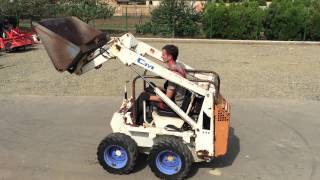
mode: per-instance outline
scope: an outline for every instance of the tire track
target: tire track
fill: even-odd
[[[311,147],[309,142],[308,141],[297,129],[293,127],[283,120],[274,116],[272,116],[274,115],[265,111],[262,111],[263,114],[270,118],[270,119],[275,121],[279,123],[285,127],[293,131],[302,141],[307,148],[309,153],[311,157],[311,170],[309,178],[309,180],[311,180],[313,179],[316,172],[317,167],[317,163]]]

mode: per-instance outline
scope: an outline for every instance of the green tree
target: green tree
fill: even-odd
[[[18,7],[15,7],[14,3],[11,2],[13,1],[5,0],[0,0],[0,15],[15,15],[17,8]]]
[[[90,21],[97,18],[108,18],[114,14],[114,8],[105,3],[101,1],[95,0],[62,0],[58,1],[50,0],[52,1],[44,0],[0,0],[0,7],[2,14],[7,15],[11,15],[19,17],[29,18],[31,24],[34,19],[38,19],[47,17],[60,16],[76,16],[88,23]]]
[[[109,5],[108,4],[101,1],[95,0],[65,0],[59,2],[57,11],[60,16],[75,16],[88,23],[88,22],[97,18],[106,18],[111,17],[114,13],[114,8]]]
[[[191,5],[187,4],[185,0],[163,0],[157,8],[152,11],[151,16],[151,20],[145,24],[137,27],[137,33],[148,33],[159,34],[165,36],[172,36],[170,37],[179,36],[193,36],[198,33],[200,28],[198,22],[201,20],[200,15],[195,12]]]
[[[17,16],[18,20],[20,17],[29,18],[30,20],[30,24],[32,24],[32,22],[35,18],[39,18],[49,16],[48,12],[49,13],[48,8],[51,4],[51,2],[47,0],[0,0],[0,2],[2,14],[6,15]]]

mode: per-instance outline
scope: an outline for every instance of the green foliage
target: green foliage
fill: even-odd
[[[320,1],[313,1],[311,5],[309,10],[308,8],[308,19],[306,27],[306,36],[307,40],[314,40],[319,41],[320,39]]]
[[[307,15],[307,11],[306,0],[298,0],[294,1],[290,0],[275,0],[270,6],[267,10],[266,14],[266,18],[264,24],[266,37],[271,40],[302,40],[304,36],[306,25]]]
[[[30,22],[31,27],[32,25],[33,20],[38,19],[49,16],[50,12],[50,10],[49,6],[51,5],[50,1],[44,0],[0,0],[0,8],[1,14],[6,15],[12,16],[16,16],[18,20],[21,18],[27,18],[31,21]]]
[[[36,18],[40,19],[40,18],[60,16],[76,16],[85,21],[88,22],[93,19],[100,18],[106,18],[111,17],[114,13],[114,8],[113,8],[107,4],[100,1],[92,0],[60,0],[59,3],[53,3],[53,1],[43,0],[13,0],[11,3],[10,0],[0,0],[1,10],[2,14],[9,15],[13,15],[15,16],[33,19]]]
[[[222,2],[227,3],[231,3],[243,1],[244,0],[214,0],[216,1],[212,0],[214,1],[208,1],[211,2],[215,2],[220,3]]]
[[[204,32],[207,37],[212,38],[243,39],[259,39],[260,34],[264,33],[265,37],[270,40],[320,40],[320,1],[304,0],[274,0],[270,6],[265,11],[258,7],[258,0],[245,0],[240,3],[233,3],[228,6],[224,4],[210,3],[206,6],[203,18],[203,22]]]
[[[211,3],[206,6],[203,19],[203,23],[204,31],[207,37],[212,38],[242,39],[258,39],[261,31],[262,31],[262,25],[264,14],[263,10],[259,8],[258,4],[255,2],[245,2],[243,3],[235,4],[231,4],[227,6],[223,4],[219,4]]]
[[[251,2],[257,2],[259,6],[266,6],[267,5],[266,0],[248,0]]]
[[[44,16],[48,14],[48,5],[51,3],[46,0],[0,0],[0,5],[2,13],[2,14],[7,15],[16,16],[20,17],[20,16],[28,18],[39,17]]]
[[[75,16],[88,23],[90,21],[97,18],[106,18],[111,17],[114,13],[114,8],[103,2],[94,0],[75,0],[69,1],[71,0],[67,0],[63,1],[59,1],[61,2],[57,5],[57,10],[59,15],[62,16]]]
[[[144,24],[136,27],[136,31],[143,34],[148,33],[159,34],[163,36],[193,36],[199,32],[199,27],[198,23],[200,20],[200,15],[194,12],[194,9],[183,0],[163,0],[157,8],[152,11],[151,16],[151,21]]]
[[[146,23],[141,25],[137,25],[135,26],[136,30],[136,32],[141,33],[139,34],[144,34],[151,33],[152,31],[152,26],[151,22],[146,22]]]
[[[266,1],[268,0],[207,0],[208,3],[234,3],[249,2],[257,2],[260,6],[264,6],[266,5]]]
[[[230,23],[229,22],[229,14],[228,7],[222,4],[221,5],[212,3],[213,4],[208,4],[205,8],[203,20],[203,26],[206,36],[211,38],[214,37],[221,38],[225,38],[225,27],[228,27]]]
[[[14,4],[9,2],[9,0],[0,0],[0,15],[15,15],[16,13],[16,8]]]
[[[207,4],[202,15],[195,13],[193,8],[184,0],[163,0],[160,5],[151,14],[150,22],[136,26],[136,32],[143,34],[150,33],[170,37],[178,36],[181,37],[192,37],[200,33],[202,19],[203,34],[210,38],[243,39],[260,39],[262,34],[269,40],[320,40],[320,0],[274,0],[268,9],[263,10],[258,6],[265,3],[265,0],[214,0]],[[113,15],[115,9],[101,1],[91,0],[62,0],[57,1],[39,0],[0,0],[0,15],[6,15],[27,18],[31,20],[48,17],[65,16],[76,16],[87,22],[97,18],[107,18]],[[227,5],[222,2],[234,2]]]

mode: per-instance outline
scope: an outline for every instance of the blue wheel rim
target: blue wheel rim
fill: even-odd
[[[104,159],[107,165],[111,167],[116,169],[120,169],[126,166],[126,165],[128,161],[128,157],[127,153],[124,148],[116,145],[111,145],[107,147],[104,152]]]
[[[182,161],[179,155],[172,151],[168,150],[164,150],[159,153],[156,158],[156,166],[161,173],[168,175],[172,175],[178,173],[181,169],[182,165]]]

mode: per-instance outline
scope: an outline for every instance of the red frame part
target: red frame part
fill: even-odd
[[[33,38],[33,34],[29,33],[23,32],[17,27],[15,27],[8,31],[8,30],[4,32],[6,38],[0,37],[0,49],[5,49],[6,51],[10,51],[14,50],[18,48],[22,48],[33,45],[35,43]]]

